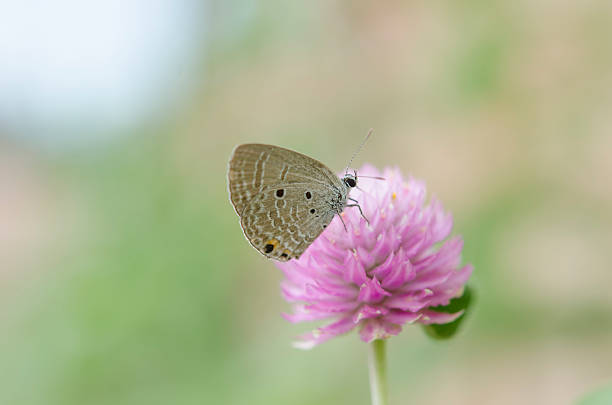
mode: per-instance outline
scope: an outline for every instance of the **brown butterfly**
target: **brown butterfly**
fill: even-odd
[[[300,153],[273,145],[259,144],[242,144],[235,148],[229,160],[228,178],[230,199],[240,219],[241,226],[246,237],[253,247],[266,257],[282,261],[298,258],[329,224],[335,215],[342,213],[345,207],[359,206],[356,201],[349,197],[350,190],[357,186],[357,174],[346,174],[340,178],[321,162]],[[347,200],[354,202],[347,205]]]

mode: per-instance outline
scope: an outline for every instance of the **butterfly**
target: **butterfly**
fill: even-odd
[[[230,200],[240,219],[240,224],[246,238],[255,249],[268,258],[284,261],[298,259],[301,255],[323,231],[330,223],[336,214],[341,214],[345,207],[358,207],[363,216],[357,201],[349,197],[350,190],[357,187],[357,173],[346,173],[340,178],[321,162],[298,152],[272,145],[252,143],[237,145],[230,156],[228,172],[228,184]]]

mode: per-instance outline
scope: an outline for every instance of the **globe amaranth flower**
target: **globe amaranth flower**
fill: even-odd
[[[367,165],[358,171],[358,175],[383,176],[385,180],[359,178],[359,189],[352,189],[351,196],[358,201],[369,224],[355,207],[347,207],[341,215],[347,229],[339,217],[335,217],[327,228],[298,259],[276,264],[287,277],[281,284],[283,297],[293,304],[293,314],[283,314],[291,322],[327,320],[328,324],[300,337],[295,347],[308,348],[358,327],[362,341],[368,342],[398,334],[405,323],[440,324],[451,322],[460,316],[462,312],[451,314],[433,311],[430,307],[449,304],[449,300],[462,294],[464,285],[472,272],[472,265],[459,266],[463,243],[460,237],[448,238],[452,228],[452,218],[435,198],[425,205],[426,192],[424,183],[412,178],[404,179],[398,169],[385,169],[382,174],[374,167]]]

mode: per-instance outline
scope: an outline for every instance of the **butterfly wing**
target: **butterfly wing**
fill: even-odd
[[[320,234],[331,221],[336,213],[328,202],[329,192],[328,187],[315,183],[280,183],[266,189],[260,193],[247,204],[241,217],[241,225],[245,235],[251,244],[261,253],[267,257],[283,261],[298,258],[304,251]]]
[[[343,185],[338,177],[322,163],[303,154],[277,146],[261,144],[245,144],[235,147],[229,162],[228,177],[230,199],[238,215],[242,215],[243,211],[250,200],[272,185],[299,183],[318,184],[330,188],[330,192],[336,189],[341,189]]]
[[[338,201],[346,197],[345,187],[337,176],[321,162],[294,151],[272,145],[256,144],[246,144],[235,147],[229,163],[228,178],[230,199],[236,211],[241,218],[241,226],[249,242],[260,252],[268,257],[284,261],[294,258],[298,258],[331,221],[336,212],[331,200]]]

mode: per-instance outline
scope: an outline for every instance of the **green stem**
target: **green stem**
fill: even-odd
[[[371,395],[372,405],[388,405],[386,370],[386,357],[385,348],[386,340],[378,339],[371,342],[369,345],[368,361],[369,365],[369,375]]]

